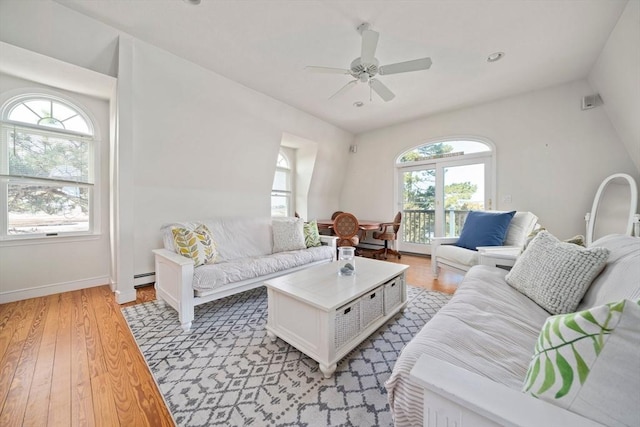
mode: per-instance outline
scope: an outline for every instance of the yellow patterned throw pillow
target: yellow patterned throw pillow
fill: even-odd
[[[172,229],[172,232],[177,253],[185,257],[193,259],[195,266],[197,266],[214,262],[217,256],[217,252],[213,240],[211,233],[205,225],[199,225],[195,230],[191,230],[177,227]]]

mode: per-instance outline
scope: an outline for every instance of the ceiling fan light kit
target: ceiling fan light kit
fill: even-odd
[[[368,84],[371,90],[386,102],[390,101],[395,98],[395,94],[385,85],[379,80],[373,77],[377,75],[385,75],[402,73],[429,69],[432,64],[431,59],[427,57],[413,60],[380,66],[378,60],[375,55],[379,37],[379,33],[371,30],[369,23],[364,23],[357,27],[357,31],[362,35],[361,55],[352,61],[349,69],[345,69],[317,66],[308,66],[304,68],[308,71],[318,73],[341,74],[350,75],[354,79],[341,88],[335,93],[328,98],[333,99],[342,95],[354,87],[359,82]]]

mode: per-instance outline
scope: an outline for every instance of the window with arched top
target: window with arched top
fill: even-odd
[[[293,202],[293,192],[294,154],[285,152],[293,150],[282,147],[278,155],[271,195],[271,215],[283,217],[288,216],[293,216],[294,209]]]
[[[429,253],[431,241],[434,237],[453,237],[459,235],[468,211],[473,210],[493,210],[494,150],[492,143],[480,138],[447,138],[426,143],[410,149],[399,155],[396,160],[398,179],[397,203],[403,214],[403,227],[399,244],[403,250],[420,253]]]
[[[94,125],[82,108],[63,98],[46,94],[24,94],[8,100],[2,105],[0,145],[0,195],[2,202],[0,238],[41,237],[52,237],[73,234],[87,234],[92,232],[94,172],[95,159],[94,154]]]

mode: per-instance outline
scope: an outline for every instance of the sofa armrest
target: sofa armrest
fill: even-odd
[[[329,246],[333,248],[333,261],[335,261],[337,256],[337,242],[338,238],[337,236],[321,235],[320,236],[320,240],[323,245],[325,245]]]
[[[161,257],[165,259],[169,262],[173,263],[180,267],[189,265],[194,266],[194,260],[186,257],[185,257],[167,249],[156,249],[151,251],[157,256]]]
[[[420,385],[424,391],[424,417],[423,426],[457,425],[461,427],[478,426],[504,426],[533,427],[551,425],[595,427],[602,425],[594,421],[549,403],[508,387],[449,363],[423,354],[411,371],[411,380]]]
[[[194,318],[194,291],[192,286],[195,264],[193,260],[166,249],[157,249],[152,251],[155,256],[156,282],[155,287],[157,297],[174,308],[178,313],[179,318],[182,328],[186,331],[188,331]]]
[[[459,236],[454,237],[435,237],[431,239],[431,257],[432,271],[433,275],[437,280],[439,267],[438,268],[437,253],[438,247],[442,245],[450,245],[454,244],[459,240]]]
[[[480,254],[506,256],[517,258],[522,252],[522,248],[518,246],[479,246],[476,248],[479,253]]]
[[[454,244],[458,241],[459,237],[460,236],[455,236],[457,237],[435,237],[431,239],[431,243],[432,247],[447,244]]]

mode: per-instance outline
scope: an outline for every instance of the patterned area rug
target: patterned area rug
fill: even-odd
[[[280,339],[272,343],[266,335],[267,297],[264,287],[196,307],[192,330],[185,334],[180,327],[176,312],[159,300],[124,308],[123,313],[173,415],[179,426],[358,426],[389,426],[393,424],[384,383],[389,377],[397,357],[403,347],[449,299],[449,295],[408,286],[409,304],[403,313],[399,313],[340,361],[333,378],[325,379],[314,361]]]

